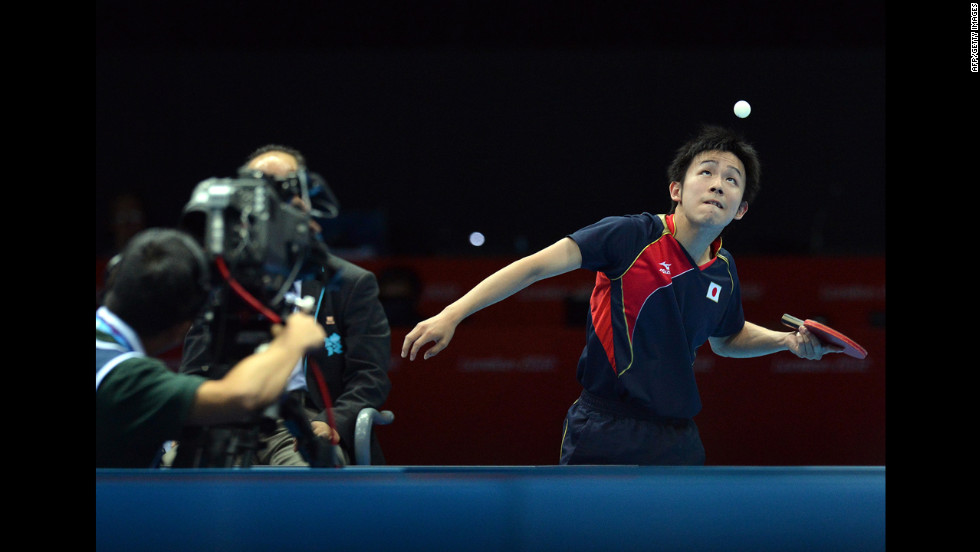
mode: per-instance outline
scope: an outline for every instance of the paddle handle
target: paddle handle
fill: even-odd
[[[804,321],[788,314],[784,314],[781,320],[783,324],[791,328],[796,329],[804,325]]]

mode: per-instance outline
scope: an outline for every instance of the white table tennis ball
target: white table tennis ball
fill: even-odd
[[[734,112],[737,117],[741,118],[745,118],[749,115],[751,111],[751,107],[748,101],[740,100],[735,103],[734,108]]]

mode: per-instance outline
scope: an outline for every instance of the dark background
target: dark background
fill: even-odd
[[[885,463],[885,364],[886,16],[883,2],[327,2],[140,2],[97,1],[96,96],[96,250],[97,298],[107,253],[113,252],[109,201],[124,191],[142,195],[148,225],[174,226],[196,183],[211,177],[231,177],[253,149],[271,142],[298,147],[339,196],[342,215],[324,231],[333,249],[379,275],[386,310],[391,301],[384,278],[387,268],[412,269],[424,284],[413,317],[392,321],[392,392],[386,404],[398,417],[382,438],[389,464],[548,464],[556,462],[564,412],[580,391],[569,371],[579,355],[585,302],[595,276],[582,270],[549,279],[467,320],[456,345],[414,370],[395,352],[418,317],[431,315],[507,261],[501,258],[529,253],[605,216],[668,210],[666,169],[676,148],[704,123],[730,125],[756,146],[762,159],[762,192],[745,217],[726,229],[725,244],[738,259],[747,318],[777,329],[782,312],[826,320],[869,348],[863,362],[839,355],[811,365],[786,354],[750,359],[722,359],[703,349],[695,367],[704,408],[697,421],[713,465],[881,465]],[[913,74],[915,89],[898,84],[900,115],[889,128],[890,152],[901,161],[902,185],[934,184],[932,158],[895,153],[896,148],[955,142],[913,126],[915,115],[950,125],[967,117],[937,117],[955,88],[937,84],[953,54],[931,57],[923,47],[956,33],[929,32],[917,10],[914,28],[887,26],[905,50],[889,48],[889,65]],[[969,24],[966,4],[940,28],[947,31]],[[731,107],[742,98],[753,105],[748,119],[735,118]],[[927,101],[917,94],[922,87],[941,88],[944,101]],[[470,231],[483,231],[487,243],[478,249],[467,242]],[[898,129],[913,130],[912,138],[895,138]]]
[[[604,216],[668,209],[666,169],[675,148],[704,123],[726,124],[743,133],[761,152],[763,190],[746,217],[730,226],[725,244],[737,255],[885,255],[885,2],[729,3],[599,3],[357,2],[167,2],[146,6],[136,2],[101,1],[97,3],[96,112],[96,252],[109,248],[108,201],[120,191],[135,191],[145,198],[149,225],[174,225],[195,184],[211,176],[232,176],[253,148],[273,142],[297,146],[338,195],[344,216],[329,233],[337,246],[382,255],[510,255],[530,252]],[[738,99],[750,101],[753,111],[746,120],[735,118],[731,108]],[[486,245],[476,250],[466,240],[474,229],[487,235]]]

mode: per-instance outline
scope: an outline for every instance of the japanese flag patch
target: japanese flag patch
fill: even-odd
[[[719,285],[715,283],[710,283],[706,297],[711,300],[717,303],[722,289]]]

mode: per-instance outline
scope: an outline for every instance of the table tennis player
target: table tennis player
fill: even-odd
[[[734,257],[722,246],[721,233],[732,221],[742,219],[760,188],[760,164],[754,147],[730,129],[704,125],[698,134],[678,149],[667,171],[670,213],[609,216],[568,235],[548,247],[516,261],[495,272],[436,315],[417,324],[404,340],[401,355],[413,361],[421,351],[425,360],[447,348],[459,323],[469,316],[524,289],[535,282],[580,268],[597,272],[587,320],[586,343],[576,371],[583,390],[566,414],[559,463],[569,464],[704,465],[705,451],[694,419],[702,407],[693,369],[697,349],[707,341],[716,354],[729,357],[754,357],[786,351],[805,359],[820,359],[825,353],[840,352],[842,347],[822,343],[804,327],[788,332],[776,331],[745,321]]]

